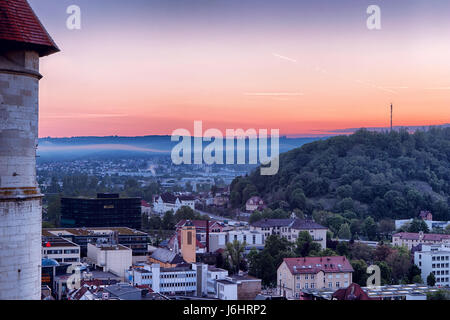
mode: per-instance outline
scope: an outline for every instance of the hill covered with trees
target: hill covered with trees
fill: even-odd
[[[278,174],[273,176],[261,176],[258,168],[249,176],[236,178],[231,185],[231,204],[237,208],[242,208],[250,197],[256,195],[261,196],[270,207],[263,212],[252,215],[252,221],[267,217],[287,218],[293,211],[299,216],[307,216],[327,226],[337,235],[342,229],[342,233],[347,235],[349,229],[352,236],[359,235],[375,239],[383,233],[393,230],[393,219],[416,218],[422,209],[432,211],[434,220],[450,220],[450,128],[433,128],[410,133],[406,130],[385,133],[373,132],[362,129],[349,136],[339,136],[307,144],[303,146],[280,155],[280,169]]]

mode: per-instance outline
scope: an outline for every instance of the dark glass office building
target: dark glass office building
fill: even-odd
[[[118,194],[98,194],[96,198],[61,198],[61,227],[71,228],[90,227],[128,227],[134,229],[141,229],[141,198],[120,198]]]

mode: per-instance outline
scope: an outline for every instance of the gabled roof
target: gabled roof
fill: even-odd
[[[36,50],[40,56],[45,56],[59,51],[59,49],[53,40],[42,25],[30,6],[26,0],[0,0],[0,47],[8,46],[17,47],[24,47]]]
[[[330,256],[326,257],[309,257],[291,258],[287,258],[283,259],[292,275],[299,274],[309,274],[313,273],[316,274],[321,271],[328,273],[349,272],[353,272],[354,270],[349,262],[346,257],[342,256]]]
[[[197,230],[198,232],[198,229],[206,229],[206,220],[190,220],[190,221]],[[220,221],[213,220],[209,220],[209,226],[210,230],[214,227],[219,227],[221,226],[219,222]],[[181,228],[186,225],[187,221],[188,220],[183,219],[178,222],[175,227],[177,229]]]
[[[335,292],[332,296],[333,299],[342,300],[381,300],[378,298],[370,298],[368,294],[357,284],[356,283],[352,283],[349,287],[340,289]]]
[[[185,262],[183,258],[179,255],[172,251],[166,249],[158,248],[158,249],[154,251],[150,257],[161,262],[171,264],[178,264],[183,263]]]

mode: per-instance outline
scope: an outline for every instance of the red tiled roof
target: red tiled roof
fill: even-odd
[[[363,291],[361,287],[357,284],[356,283],[352,283],[349,287],[340,289],[335,292],[332,296],[333,299],[342,300],[380,300],[380,298],[370,298],[367,293]]]
[[[194,225],[196,229],[206,229],[206,220],[190,220],[190,222]],[[209,227],[211,232],[211,228],[220,227],[219,222],[215,220],[209,220]],[[176,228],[178,229],[183,227],[187,222],[187,220],[183,220],[185,219],[181,220],[176,224]]]
[[[315,257],[287,258],[283,259],[292,274],[317,273],[321,271],[329,273],[344,272],[352,272],[354,271],[349,261],[343,256],[330,256],[328,257]]]
[[[48,55],[59,51],[57,46],[45,29],[26,0],[0,0],[0,43],[2,47],[7,43],[11,45],[24,45],[31,47],[39,52],[40,56]]]
[[[444,239],[450,239],[450,235],[444,234],[428,234],[424,233],[423,236],[422,241],[441,241]],[[393,237],[398,237],[403,240],[420,240],[420,235],[421,234],[417,233],[399,232],[401,233],[394,234]]]
[[[142,199],[141,202],[141,206],[146,207],[150,207],[150,204],[146,201]]]

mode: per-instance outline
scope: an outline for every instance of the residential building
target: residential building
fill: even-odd
[[[348,287],[352,282],[352,274],[354,270],[345,256],[331,256],[329,257],[313,257],[291,258],[285,258],[277,270],[277,285],[278,289],[282,295],[289,299],[297,299],[301,298],[301,292],[305,289],[320,289],[325,288],[333,290]]]
[[[299,232],[306,231],[310,234],[314,241],[321,245],[322,249],[326,249],[326,234],[328,229],[310,220],[296,219],[263,219],[251,224],[251,230],[261,231],[264,235],[264,240],[271,235],[276,235],[283,237],[292,242],[297,240]]]
[[[195,226],[197,235],[198,234],[206,234],[208,227],[209,227],[209,232],[222,232],[224,227],[223,226],[221,222],[216,220],[185,220],[183,219],[178,222],[175,226],[176,230],[180,230],[185,226],[187,222],[189,222]],[[209,226],[207,226],[208,222]]]
[[[146,215],[149,217],[150,217],[151,213],[152,213],[151,206],[148,202],[142,199],[141,202],[141,214]]]
[[[246,211],[251,212],[255,212],[253,211],[259,210],[261,211],[267,207],[261,197],[255,196],[254,196],[247,200],[246,205]]]
[[[119,194],[105,194],[99,193],[96,198],[61,198],[61,226],[69,228],[89,227],[127,227],[140,230],[142,221],[141,216],[141,198],[120,198]]]
[[[195,210],[195,198],[191,196],[187,195],[177,195],[170,193],[165,193],[158,196],[154,197],[153,207],[153,211],[160,214],[163,214],[169,211],[173,211],[175,214],[181,207],[185,206],[189,207],[193,210]]]
[[[421,251],[414,251],[414,263],[420,268],[421,272],[421,276],[424,283],[427,283],[427,278],[431,272],[434,274],[436,279],[436,286],[441,286],[446,287],[450,286],[450,245],[441,244],[439,245],[429,245],[421,244]]]
[[[75,266],[80,264],[80,252],[81,254],[80,246],[66,239],[59,237],[42,237],[42,258],[47,259],[52,259],[60,263],[67,263],[71,264]]]
[[[411,250],[411,248],[420,244],[443,244],[450,243],[450,235],[444,234],[429,234],[421,232],[416,233],[400,232],[402,233],[397,233],[392,236],[392,244],[395,246],[404,246]]]
[[[246,243],[246,252],[249,252],[252,248],[261,249],[264,247],[265,242],[263,233],[255,230],[232,230],[228,231],[215,233],[210,233],[209,240],[210,252],[215,252],[220,249],[225,249],[228,242],[232,243],[235,240],[241,243]]]
[[[125,280],[126,275],[126,271],[132,266],[132,250],[129,248],[119,244],[94,244],[88,243],[88,258],[94,266],[94,268],[99,267],[105,272],[111,272],[115,274]]]
[[[444,229],[448,226],[450,225],[450,221],[433,221],[433,216],[431,212],[427,211],[421,211],[419,215],[418,214],[418,219],[420,219],[424,221],[430,231],[434,229]],[[398,220],[395,220],[395,226],[396,230],[397,230],[404,226],[405,224],[410,223],[414,220],[412,219],[402,219]]]
[[[217,281],[217,298],[221,300],[254,300],[261,292],[261,280],[254,277],[247,275],[242,274],[238,275],[233,275]]]

